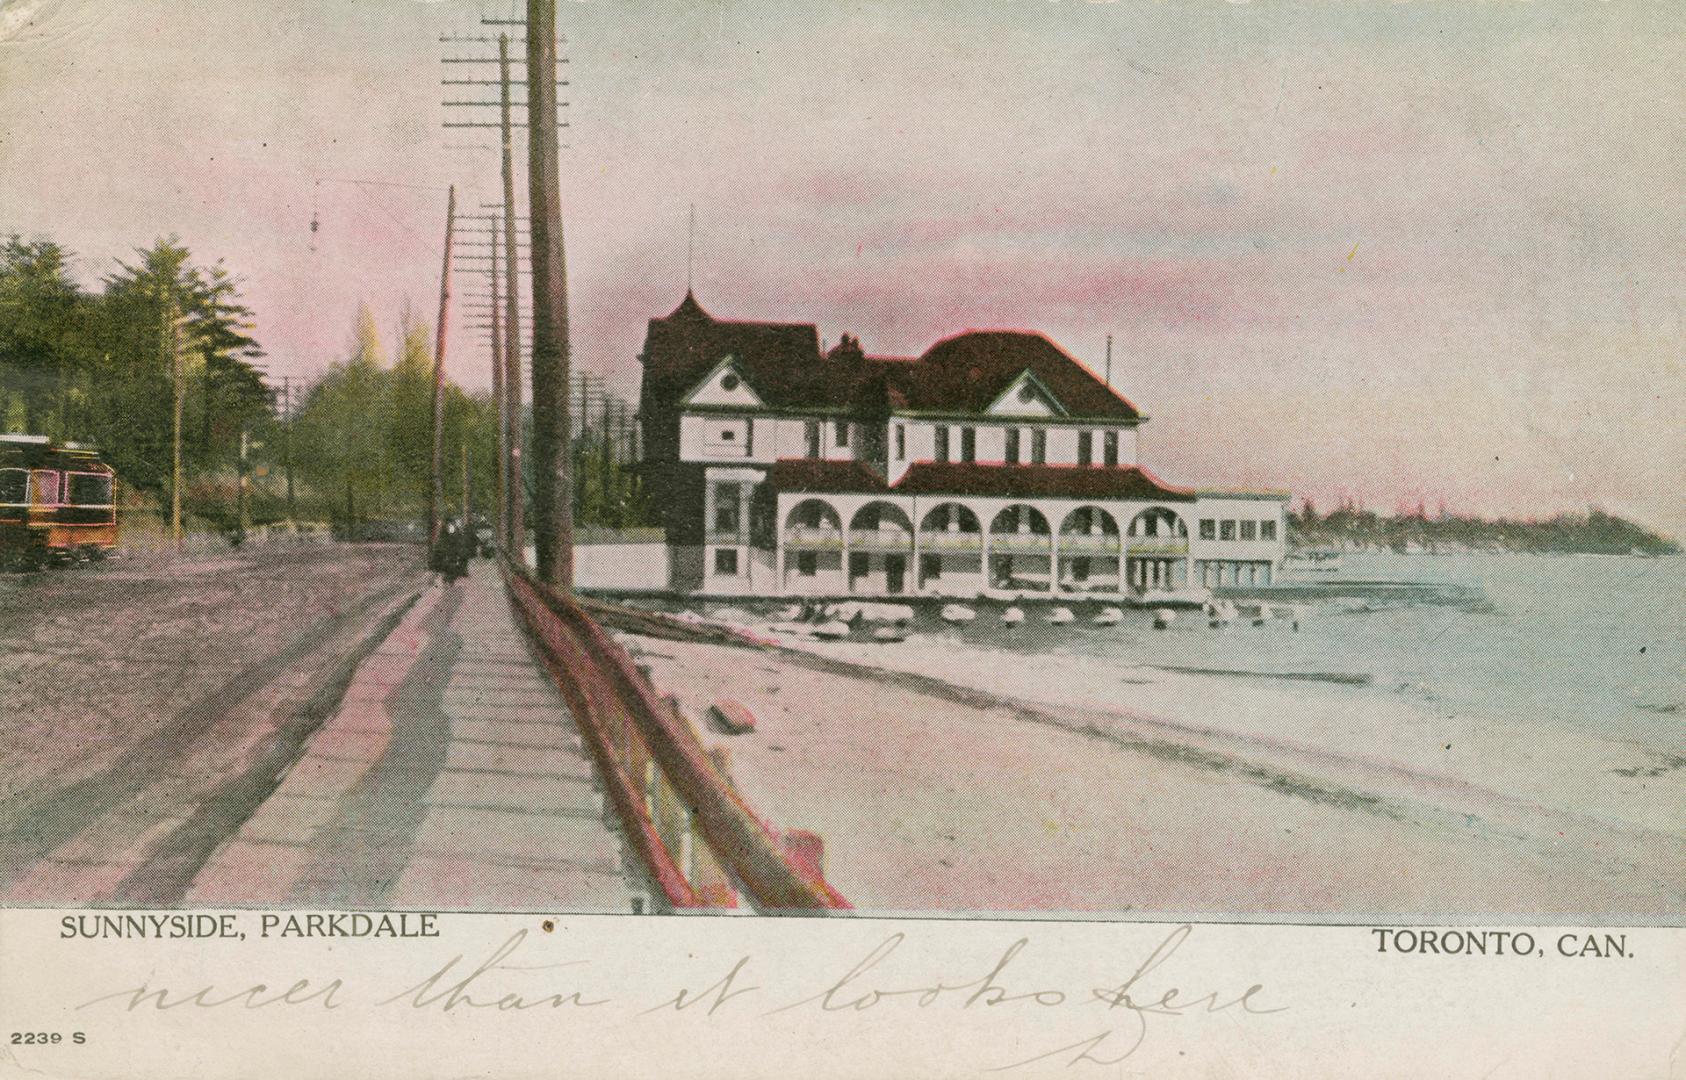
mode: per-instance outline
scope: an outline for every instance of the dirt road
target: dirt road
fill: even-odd
[[[236,828],[248,808],[237,805],[244,779],[273,765],[279,751],[331,710],[358,660],[378,643],[428,581],[418,549],[401,545],[270,545],[217,557],[112,563],[36,574],[0,576],[0,898],[18,902],[145,902],[163,899],[196,869],[194,861],[220,828]],[[146,863],[160,838],[175,835],[191,819],[204,844],[174,845],[172,868]]]

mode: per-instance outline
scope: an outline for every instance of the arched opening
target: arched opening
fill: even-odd
[[[1044,547],[1051,533],[1048,520],[1042,512],[1027,504],[1010,504],[999,511],[992,521],[990,529],[992,539],[999,537],[1005,538],[1018,537],[1039,537]]]
[[[1188,532],[1186,521],[1173,511],[1163,507],[1151,507],[1136,514],[1127,531],[1126,576],[1130,587],[1140,593],[1165,592],[1185,588],[1189,585]]]
[[[983,532],[979,516],[970,508],[958,502],[944,502],[932,507],[922,516],[919,527],[918,589],[930,593],[962,596],[975,594],[983,588],[982,544]]]
[[[806,499],[793,506],[786,519],[787,543],[789,539],[788,533],[798,530],[829,530],[833,533],[841,534],[841,518],[836,508],[826,501],[818,499]]]
[[[913,547],[913,525],[908,513],[895,504],[883,501],[874,501],[862,505],[851,518],[849,529],[848,578],[850,591],[894,595],[907,592],[909,564]]]
[[[874,543],[892,545],[898,548],[911,547],[913,532],[912,522],[907,513],[898,506],[887,502],[875,501],[864,505],[852,516],[850,524],[850,545]]]
[[[1119,533],[1119,527],[1116,519],[1109,511],[1097,506],[1087,505],[1077,507],[1067,514],[1061,524],[1060,534],[1063,547],[1069,541],[1079,541],[1085,538],[1098,540],[1111,539],[1115,551]]]
[[[845,590],[842,553],[843,534],[841,517],[837,509],[825,500],[810,497],[799,502],[787,513],[782,531],[782,584],[785,592],[799,594],[837,594]]]
[[[1074,508],[1064,518],[1060,527],[1058,563],[1056,577],[1058,590],[1071,592],[1116,592],[1121,590],[1119,559],[1122,547],[1119,523],[1111,513],[1098,506],[1087,505]]]
[[[981,534],[981,526],[978,516],[968,507],[959,503],[950,502],[939,504],[928,511],[922,519],[920,526],[921,540],[938,533],[952,535],[971,535],[975,537]]]
[[[1164,507],[1152,507],[1141,512],[1132,520],[1129,531],[1130,538],[1149,538],[1165,540],[1180,539],[1186,540],[1188,536],[1186,522],[1178,514]]]
[[[1010,504],[999,511],[991,522],[988,582],[991,587],[1008,591],[1047,592],[1053,587],[1052,538],[1049,521],[1042,512],[1026,504]]]

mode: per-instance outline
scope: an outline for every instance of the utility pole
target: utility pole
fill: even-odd
[[[282,376],[285,425],[283,429],[283,463],[285,472],[287,516],[290,524],[296,524],[296,510],[292,454],[293,408],[290,380],[290,376]]]
[[[529,141],[529,164],[542,145],[551,147],[548,159],[554,164],[558,147],[554,132],[558,125],[556,87],[568,85],[555,77],[558,65],[567,61],[557,57],[554,38],[555,16],[553,2],[539,14],[550,40],[542,49],[533,45],[535,34],[528,18],[481,18],[482,27],[523,27],[527,49],[525,58],[511,57],[509,32],[499,31],[498,37],[446,35],[440,41],[468,45],[497,43],[496,57],[471,54],[444,57],[445,65],[460,65],[451,70],[471,73],[476,65],[498,64],[499,78],[446,77],[442,84],[457,87],[499,87],[496,100],[479,99],[470,91],[463,100],[445,100],[444,106],[464,109],[498,108],[497,121],[473,118],[445,121],[445,128],[500,128],[504,198],[500,206],[482,207],[503,210],[504,278],[502,322],[505,396],[508,427],[506,477],[506,546],[511,556],[525,563],[525,424],[523,392],[519,266],[516,249],[517,229],[513,128],[543,128],[546,137],[538,142]],[[566,292],[561,295],[560,319],[551,316],[547,333],[541,336],[535,326],[535,338],[557,339],[557,326],[561,327],[560,339],[566,343]],[[513,98],[512,65],[527,64],[527,100]],[[541,66],[545,87],[537,99],[530,92]],[[548,374],[535,373],[535,410],[543,411],[536,399],[536,391],[547,384]],[[541,125],[532,110],[542,103],[545,119]],[[527,109],[526,120],[516,120],[512,114],[515,109]],[[548,62],[535,67],[533,56],[548,56]],[[560,245],[560,226],[550,230]],[[549,260],[560,274],[560,257]],[[548,295],[536,285],[532,296]],[[549,182],[556,185],[554,167]],[[558,220],[560,201],[556,196]]]
[[[171,533],[174,546],[179,550],[183,546],[182,491],[184,476],[182,452],[182,429],[185,395],[184,363],[180,343],[176,300],[172,283],[167,289],[165,312],[164,341],[170,361],[173,386],[171,517]]]
[[[250,530],[250,522],[248,492],[249,432],[246,423],[242,421],[239,443],[239,455],[237,487],[239,536],[244,537]]]
[[[570,340],[559,167],[556,24],[556,0],[528,0],[526,29],[530,223],[533,330],[531,357],[533,387],[537,569],[540,579],[565,593],[572,591],[573,561],[572,478],[568,451],[571,429],[569,404]]]
[[[494,535],[499,549],[507,552],[508,515],[507,504],[510,494],[507,477],[508,461],[508,415],[504,371],[504,354],[499,269],[499,218],[495,215],[488,215],[487,220],[491,228],[491,260],[489,274],[491,293],[490,311],[493,388],[496,411],[496,452],[494,518]]]
[[[445,366],[452,260],[452,245],[455,220],[455,189],[453,184],[449,190],[446,228],[441,277],[439,313],[436,329],[435,359],[433,377],[431,481],[429,503],[429,552],[436,545],[441,527],[444,496],[443,481],[443,446]]]
[[[504,256],[506,274],[504,328],[505,384],[509,389],[508,480],[510,495],[507,507],[509,547],[517,564],[525,567],[525,490],[522,465],[525,426],[523,408],[520,315],[520,294],[516,248],[515,194],[512,124],[511,70],[508,33],[499,33],[501,161]]]
[[[612,399],[605,389],[602,405],[602,422],[600,456],[600,498],[602,506],[600,525],[607,526],[612,523],[613,507],[615,503],[612,492],[613,476],[610,435],[610,415]]]
[[[462,493],[461,510],[465,542],[471,544],[476,543],[473,529],[470,508],[470,453],[465,429],[465,437],[461,446],[461,471]]]

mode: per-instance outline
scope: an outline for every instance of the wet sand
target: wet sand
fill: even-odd
[[[1667,827],[1669,795],[1626,817],[1582,813],[1575,798],[1547,799],[1527,783],[1485,784],[1346,740],[1339,717],[1295,716],[1301,738],[1205,721],[1294,707],[1291,688],[1269,698],[1231,678],[1178,673],[1166,684],[1076,687],[1054,661],[1008,671],[944,669],[914,651],[878,650],[895,672],[865,661],[873,652],[759,650],[624,636],[656,681],[697,718],[720,696],[742,701],[760,722],[753,735],[704,734],[709,742],[731,748],[734,777],[758,811],[779,827],[812,829],[825,839],[827,877],[860,910],[878,912],[1051,912],[1350,921],[1528,919],[1597,924],[1678,922],[1686,906],[1686,838]]]

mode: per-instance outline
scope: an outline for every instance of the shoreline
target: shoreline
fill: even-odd
[[[1320,716],[1301,717],[1314,737],[1285,738],[1261,724],[1216,726],[1208,718],[1227,709],[1259,714],[1261,692],[1226,674],[1154,672],[1186,706],[1166,710],[1166,690],[1132,678],[1094,702],[1050,656],[1037,700],[1001,691],[1002,671],[984,649],[912,656],[875,647],[767,645],[759,649],[622,635],[622,639],[692,716],[723,696],[744,702],[762,723],[755,735],[731,737],[707,730],[704,740],[731,749],[734,773],[754,806],[780,827],[815,828],[827,841],[828,877],[861,910],[1169,912],[1259,917],[1351,915],[1358,911],[1404,915],[1573,916],[1651,921],[1679,918],[1683,891],[1662,869],[1686,859],[1686,839],[1668,829],[1666,801],[1653,821],[1582,811],[1548,797],[1554,786],[1488,784],[1345,744]],[[1311,715],[1327,709],[1294,685],[1263,694],[1265,713],[1296,706]],[[969,671],[953,662],[964,651],[979,662]]]

